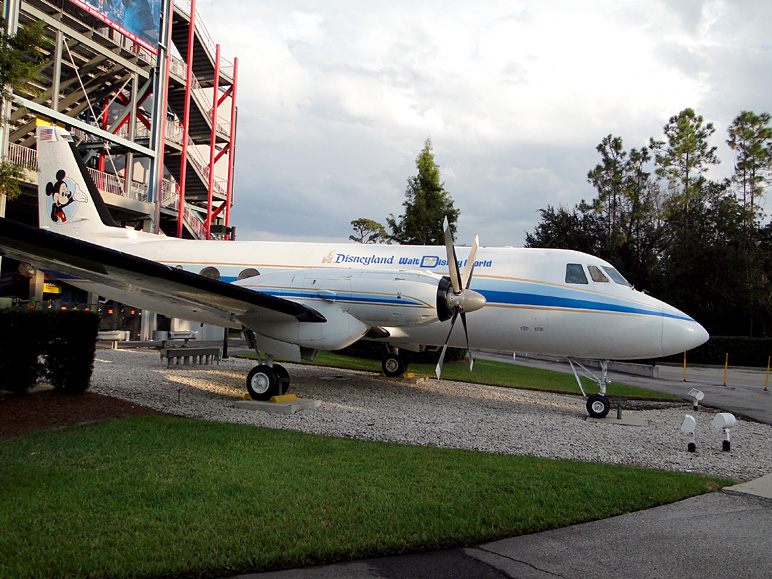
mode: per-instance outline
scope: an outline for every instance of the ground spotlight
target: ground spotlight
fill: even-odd
[[[686,414],[681,427],[681,431],[685,433],[690,435],[690,439],[688,445],[688,451],[692,453],[696,451],[695,433],[696,425],[696,420],[693,416]]]
[[[704,394],[702,391],[692,388],[688,394],[693,400],[693,410],[698,412],[699,408],[699,402],[704,399]]]
[[[736,425],[736,417],[729,413],[718,413],[712,421],[712,427],[718,430],[724,430],[724,438],[722,446],[722,450],[726,452],[730,452],[730,428]]]

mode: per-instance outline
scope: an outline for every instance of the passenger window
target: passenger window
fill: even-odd
[[[565,279],[566,283],[581,284],[589,284],[583,268],[581,264],[567,264],[566,268],[566,272]]]
[[[631,284],[615,269],[611,267],[603,266],[601,267],[615,283],[626,286],[631,287]]]
[[[216,268],[211,266],[207,266],[200,271],[200,275],[207,277],[212,279],[219,280],[220,276],[220,271]]]
[[[603,282],[607,283],[609,280],[599,268],[591,265],[587,267],[591,277],[594,282]]]
[[[253,268],[247,268],[239,273],[238,278],[238,280],[242,280],[251,277],[259,276],[260,272],[257,270]]]

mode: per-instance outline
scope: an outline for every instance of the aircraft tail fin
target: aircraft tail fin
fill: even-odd
[[[105,231],[106,227],[120,227],[112,218],[107,207],[91,177],[68,131],[59,127],[39,125],[37,129],[37,147],[39,168],[38,181],[38,211],[40,227],[76,238],[90,238],[92,234]]]

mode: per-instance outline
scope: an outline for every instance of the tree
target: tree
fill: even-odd
[[[538,247],[545,248],[570,249],[600,256],[605,252],[606,226],[602,217],[596,212],[581,211],[578,207],[570,210],[564,207],[555,208],[549,204],[545,209],[540,209],[541,219],[533,233],[527,233],[525,247],[534,248]]]
[[[44,23],[40,21],[26,26],[20,26],[15,35],[5,35],[6,21],[0,17],[0,26],[3,32],[0,42],[0,79],[2,100],[12,100],[14,91],[31,94],[30,87],[26,84],[29,80],[35,78],[40,65],[47,60],[38,49],[44,47],[48,44],[44,31]]]
[[[386,220],[391,232],[389,239],[400,244],[435,245],[444,245],[443,221],[446,216],[450,224],[451,233],[455,239],[456,225],[460,211],[454,208],[452,199],[440,179],[439,166],[435,163],[432,147],[431,139],[427,137],[423,149],[416,159],[417,176],[409,178],[403,205],[406,211],[396,219],[392,213]]]
[[[609,133],[596,148],[601,155],[603,161],[587,174],[587,180],[598,190],[598,196],[594,203],[595,211],[606,211],[608,218],[608,231],[609,237],[613,237],[616,233],[618,225],[618,218],[619,200],[624,178],[624,166],[627,154],[623,149],[623,143],[621,137],[614,137]]]
[[[21,26],[15,35],[9,35],[5,34],[6,24],[4,19],[0,17],[0,26],[3,32],[0,38],[0,93],[3,115],[7,109],[6,102],[12,100],[14,91],[32,94],[27,82],[36,77],[38,69],[46,59],[38,49],[47,45],[42,20],[27,26]],[[4,195],[11,200],[20,193],[19,181],[23,176],[25,167],[13,163],[4,157],[0,162],[0,196]],[[8,119],[2,118],[0,122],[5,123]]]
[[[657,174],[668,181],[672,202],[683,204],[686,208],[688,224],[688,212],[691,199],[698,194],[704,183],[704,174],[710,166],[720,163],[715,153],[718,148],[709,146],[708,140],[715,131],[712,123],[703,124],[704,119],[691,108],[687,108],[671,118],[664,128],[666,141],[650,140],[650,147],[655,153],[655,162],[657,166]]]
[[[742,112],[730,127],[728,144],[737,152],[734,180],[713,182],[704,175],[717,160],[716,149],[708,144],[714,128],[688,108],[669,120],[663,141],[650,140],[650,146],[624,151],[622,139],[608,134],[596,148],[602,159],[586,176],[598,191],[595,199],[580,202],[573,210],[549,206],[541,210],[541,220],[534,232],[526,235],[527,247],[554,247],[575,249],[596,255],[612,263],[635,286],[653,291],[656,295],[698,319],[712,334],[764,336],[772,332],[772,223],[763,228],[759,224],[758,201],[772,182],[772,131],[769,127],[771,116]]]
[[[743,204],[750,213],[752,219],[756,217],[756,200],[763,195],[770,184],[770,174],[772,167],[772,128],[769,124],[772,118],[769,113],[756,114],[750,111],[742,111],[734,120],[728,129],[729,138],[726,142],[736,154],[735,170],[732,180],[742,193]]]
[[[383,225],[373,220],[362,218],[350,221],[356,235],[350,235],[349,239],[362,244],[369,243],[379,243],[388,239],[388,234]]]

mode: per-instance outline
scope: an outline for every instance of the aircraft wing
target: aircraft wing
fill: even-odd
[[[182,309],[191,313],[190,319],[197,319],[201,313],[232,323],[237,323],[237,316],[249,315],[253,319],[276,321],[295,319],[300,322],[322,323],[328,320],[314,309],[295,302],[167,266],[150,260],[0,217],[0,255],[30,263],[39,269],[49,270],[78,278],[92,281],[173,306],[178,313]]]

